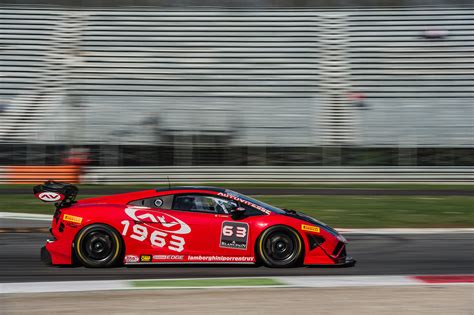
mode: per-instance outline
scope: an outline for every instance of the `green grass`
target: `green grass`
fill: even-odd
[[[172,287],[205,287],[228,286],[271,286],[282,285],[282,283],[270,278],[241,278],[223,279],[217,278],[215,279],[201,279],[179,280],[140,280],[132,281],[132,285],[137,288],[149,288]]]
[[[0,194],[0,211],[7,212],[22,212],[26,213],[49,214],[53,214],[54,210],[54,204],[50,203],[45,203],[39,200],[32,194],[24,195],[18,194],[14,194],[6,195]],[[88,198],[94,196],[88,195],[81,195],[80,198]]]
[[[474,185],[466,184],[395,184],[362,183],[358,184],[342,183],[339,184],[335,183],[303,183],[299,184],[277,183],[203,183],[200,185],[209,186],[222,187],[232,189],[270,188],[309,188],[332,189],[344,188],[357,189],[384,189],[429,190],[474,190]],[[158,185],[152,185],[147,187],[154,188],[159,186],[162,187],[167,187],[167,184],[162,184]],[[185,183],[177,184],[173,183],[173,185],[191,185]]]
[[[298,210],[315,217],[332,226],[341,227],[367,228],[376,227],[474,227],[474,197],[462,196],[387,196],[380,195],[374,196],[287,196],[283,195],[275,196],[266,195],[264,196],[256,196],[256,198],[273,205],[283,208],[288,208]],[[26,195],[0,195],[0,211],[53,214],[54,206],[37,200],[32,194]],[[81,195],[81,199],[93,196]]]
[[[279,207],[299,210],[330,225],[338,227],[357,227],[361,228],[382,227],[474,227],[474,197],[456,196],[379,196],[255,196],[260,200]]]

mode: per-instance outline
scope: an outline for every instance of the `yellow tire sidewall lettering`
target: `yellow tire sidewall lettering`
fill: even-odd
[[[85,226],[83,230],[79,232],[79,235],[76,241],[75,247],[76,249],[75,251],[76,253],[82,261],[87,261],[87,260],[83,255],[81,249],[81,242],[84,236],[89,230],[89,226]],[[115,242],[115,248],[116,246],[115,252],[113,256],[110,260],[111,261],[115,260],[118,256],[120,252],[121,247],[120,245],[121,243],[117,235],[117,233],[109,233],[112,235]],[[115,230],[111,227],[106,226],[109,228],[113,230]]]
[[[262,233],[259,239],[259,245],[258,243],[259,249],[259,254],[260,258],[264,260],[266,264],[271,264],[265,256],[263,250],[263,242],[265,238],[268,233],[272,228],[273,227],[270,227]],[[303,245],[301,237],[298,232],[296,232],[293,228],[285,226],[280,227],[289,231],[295,235],[298,243],[298,250],[297,257],[301,257],[300,256],[303,250]]]

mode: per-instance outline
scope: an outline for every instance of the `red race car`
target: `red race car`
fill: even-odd
[[[41,250],[42,260],[48,263],[63,265],[78,263],[88,267],[106,267],[122,264],[129,265],[136,264],[233,263],[262,263],[270,267],[290,267],[300,265],[333,265],[354,266],[355,260],[346,255],[346,239],[332,228],[319,221],[300,212],[275,207],[227,189],[210,187],[174,187],[141,191],[74,201],[79,189],[73,185],[51,181],[34,187],[34,193],[40,200],[57,204],[50,231],[53,236]]]

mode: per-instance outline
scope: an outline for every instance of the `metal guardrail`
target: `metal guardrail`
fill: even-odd
[[[304,183],[474,183],[474,168],[466,167],[439,168],[423,167],[402,168],[394,167],[315,167],[311,168],[305,167],[242,167],[237,166],[233,167],[102,167],[87,167],[80,181],[86,184],[130,184],[153,183],[166,183],[169,176],[171,183]],[[66,180],[64,177],[56,178],[57,173],[37,172],[28,173],[23,170],[19,177],[12,173],[12,167],[0,167],[0,184],[24,183],[39,182],[49,179]]]
[[[171,183],[237,183],[241,182],[264,183],[366,183],[378,183],[473,183],[474,177],[474,169],[469,167],[437,168],[397,168],[375,167],[316,167],[312,168],[304,167],[242,167],[237,166],[233,167],[96,167],[89,167],[82,178],[82,182],[92,184],[124,184],[147,183],[166,183],[169,176]]]
[[[6,172],[6,168],[2,167],[0,167],[0,184],[4,184],[7,183]]]

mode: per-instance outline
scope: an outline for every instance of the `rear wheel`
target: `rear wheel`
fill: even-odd
[[[285,226],[274,226],[264,231],[257,242],[257,252],[259,257],[263,262],[266,265],[270,267],[292,267],[297,265],[301,260],[303,252],[303,244],[301,238],[297,232],[290,228]]]
[[[109,226],[102,224],[92,224],[82,229],[76,237],[74,244],[74,252],[77,259],[83,266],[96,268],[113,266],[119,264],[123,250],[123,246],[121,237],[116,230]]]

